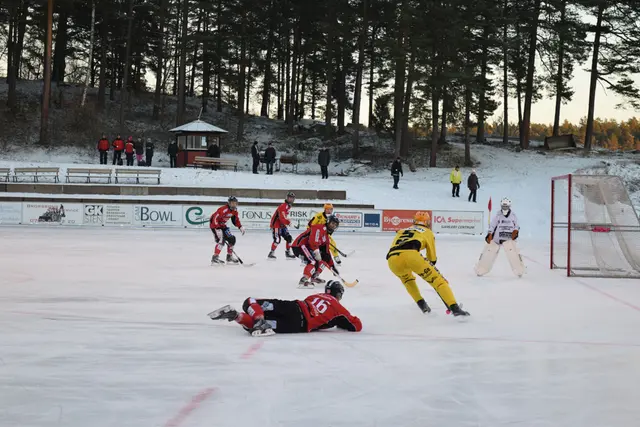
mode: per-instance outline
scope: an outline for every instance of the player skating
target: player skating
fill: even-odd
[[[426,313],[432,311],[421,295],[415,280],[414,272],[431,285],[436,291],[450,312],[456,316],[466,316],[470,314],[460,308],[447,281],[435,266],[437,260],[434,234],[428,227],[430,219],[429,212],[417,212],[414,217],[414,226],[398,231],[386,258],[390,269],[402,282],[411,296],[422,311]],[[426,250],[426,258],[421,255],[421,250]]]
[[[314,225],[322,224],[326,224],[327,218],[333,214],[334,209],[332,204],[328,203],[323,206],[323,211],[315,214],[308,224],[308,228]],[[332,255],[335,262],[339,265],[341,264],[341,260],[339,254],[336,243],[331,235],[329,235],[330,250]]]
[[[501,199],[501,209],[496,213],[491,222],[488,233],[485,238],[486,245],[476,267],[476,273],[480,276],[487,274],[492,268],[494,264],[501,247],[505,249],[506,254],[514,274],[520,277],[524,274],[525,267],[515,242],[519,234],[519,226],[517,217],[511,209],[511,201],[507,198]]]
[[[314,225],[309,228],[297,237],[292,246],[294,255],[302,260],[305,265],[303,276],[300,280],[298,286],[300,288],[313,288],[315,284],[325,283],[319,276],[325,267],[328,266],[337,274],[329,248],[330,236],[339,226],[339,219],[331,214],[327,219],[327,223]]]
[[[237,264],[239,261],[233,254],[236,238],[231,232],[226,223],[230,220],[240,231],[244,236],[245,230],[240,221],[237,210],[238,204],[237,197],[231,196],[228,200],[227,204],[222,206],[211,215],[209,222],[210,228],[214,236],[216,244],[211,261],[211,265],[222,264],[226,264],[219,257],[223,247],[227,245],[227,253],[226,262],[229,264]]]
[[[241,325],[253,336],[268,336],[277,333],[300,333],[309,332],[336,327],[353,332],[358,332],[362,330],[362,324],[359,318],[351,314],[340,302],[344,293],[344,287],[337,281],[329,281],[325,287],[325,293],[315,294],[301,300],[258,299],[248,298],[243,303],[243,312],[239,312],[228,305],[209,313],[209,317],[213,320],[222,320],[235,321]]]
[[[291,235],[288,230],[288,227],[291,223],[289,216],[290,209],[295,200],[295,193],[289,191],[284,202],[278,206],[271,219],[270,226],[272,232],[273,240],[270,251],[268,255],[268,259],[277,259],[274,253],[283,238],[286,242],[286,248],[285,255],[287,259],[295,259],[296,257],[291,252],[291,244],[293,240]]]

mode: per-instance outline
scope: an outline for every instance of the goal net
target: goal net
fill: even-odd
[[[622,179],[618,176],[606,175],[577,175],[571,174],[552,178],[551,193],[551,245],[550,264],[551,268],[567,269],[567,276],[640,278],[640,223]]]

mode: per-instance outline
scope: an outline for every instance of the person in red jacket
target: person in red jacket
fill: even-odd
[[[289,219],[289,213],[295,200],[295,193],[289,192],[284,202],[276,210],[272,216],[270,226],[272,232],[273,242],[268,257],[270,259],[276,259],[274,253],[280,243],[283,237],[286,242],[286,250],[285,255],[287,259],[294,259],[297,257],[291,253],[291,244],[293,239],[287,228],[292,223]]]
[[[362,323],[358,317],[352,315],[340,302],[344,293],[344,288],[339,281],[329,281],[325,287],[325,293],[311,295],[303,300],[260,299],[248,298],[243,303],[243,312],[239,312],[228,305],[209,313],[209,317],[213,320],[222,320],[235,321],[241,325],[253,336],[269,336],[278,333],[305,333],[335,327],[352,332],[358,332],[362,330]]]
[[[237,210],[238,204],[237,197],[231,196],[228,200],[227,204],[222,206],[211,215],[209,222],[210,228],[214,236],[216,244],[214,252],[211,261],[211,265],[220,264],[226,264],[219,257],[223,247],[226,243],[227,249],[227,254],[226,263],[228,264],[238,264],[238,259],[232,255],[236,241],[236,237],[231,232],[226,223],[230,220],[241,232],[244,236],[245,230],[240,221]]]
[[[305,265],[303,275],[298,284],[298,288],[313,288],[317,284],[325,283],[319,277],[326,265],[337,273],[330,250],[330,236],[339,226],[340,221],[334,214],[327,217],[327,224],[317,224],[310,227],[297,237],[292,246],[294,255],[302,260]]]
[[[126,156],[126,165],[129,166],[133,166],[134,162],[134,158],[133,158],[135,151],[133,139],[130,135],[125,145],[124,151]]]
[[[116,139],[113,141],[112,145],[114,149],[113,160],[113,165],[116,165],[117,162],[120,166],[122,163],[122,152],[124,151],[125,145],[124,141],[121,139],[120,135],[117,135]]]
[[[99,152],[100,160],[100,164],[107,164],[107,156],[109,149],[110,144],[108,140],[104,134],[103,134],[97,145],[97,148]]]

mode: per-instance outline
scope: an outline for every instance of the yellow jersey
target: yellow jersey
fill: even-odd
[[[394,239],[390,249],[387,255],[387,260],[391,255],[395,255],[402,251],[413,250],[420,252],[426,249],[426,254],[427,258],[431,263],[435,263],[437,260],[435,244],[435,237],[433,232],[428,227],[420,225],[415,225],[408,228],[398,231]]]

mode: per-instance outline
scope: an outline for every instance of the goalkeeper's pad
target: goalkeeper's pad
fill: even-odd
[[[481,254],[477,264],[476,263],[475,271],[478,276],[482,276],[490,272],[494,264],[500,250],[500,246],[496,242],[492,240],[489,244],[486,244],[482,253]]]
[[[503,243],[504,251],[508,259],[513,272],[515,274],[519,277],[523,275],[525,271],[525,266],[516,244],[515,240],[508,240]]]

